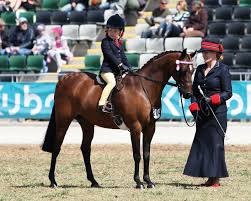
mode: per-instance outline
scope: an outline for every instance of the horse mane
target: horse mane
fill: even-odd
[[[153,62],[153,60],[154,60],[158,59],[167,54],[179,52],[180,51],[164,51],[166,52],[162,52],[151,58],[151,59],[147,61],[148,62],[144,64],[141,68],[142,69],[149,65],[149,64]]]

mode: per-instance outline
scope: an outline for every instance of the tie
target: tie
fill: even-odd
[[[119,39],[118,41],[116,38],[115,43],[117,47],[120,47]]]

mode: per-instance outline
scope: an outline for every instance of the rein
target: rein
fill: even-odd
[[[141,77],[145,79],[146,80],[151,81],[155,83],[161,84],[162,85],[166,85],[166,84],[171,86],[178,87],[178,85],[174,83],[169,82],[165,82],[157,80],[147,76],[145,76],[133,71],[131,71],[129,72],[133,74],[133,75]]]
[[[147,76],[141,75],[141,74],[134,71],[128,71],[131,73],[136,76],[138,76],[144,78],[146,80],[151,81],[155,83],[157,83],[163,85],[168,85],[180,88],[180,84],[169,82],[168,81],[166,82],[160,81]],[[176,60],[176,71],[178,71],[179,73],[180,68],[180,64],[193,65],[193,62],[189,61]]]
[[[194,118],[194,122],[191,124],[188,123],[185,113],[184,108],[183,100],[181,92],[179,90],[181,103],[182,108],[183,116],[187,125],[187,126],[192,127],[196,124],[198,117],[198,111],[196,111],[196,117]]]

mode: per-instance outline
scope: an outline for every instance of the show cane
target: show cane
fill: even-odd
[[[222,126],[219,121],[210,105],[207,103],[208,106],[215,119],[223,133],[223,137],[225,137],[225,140],[228,141],[229,140],[229,136],[227,135],[226,134],[226,133],[222,127]],[[202,90],[200,86],[198,86],[198,88],[202,96],[205,98],[204,92]],[[221,133],[220,135],[222,136]]]

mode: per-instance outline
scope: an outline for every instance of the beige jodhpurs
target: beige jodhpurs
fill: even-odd
[[[101,93],[101,97],[98,104],[99,106],[104,105],[105,105],[110,94],[112,90],[116,85],[116,82],[115,77],[113,73],[109,73],[110,72],[106,73],[101,73],[101,77],[104,79],[107,84],[103,90],[102,95]]]

